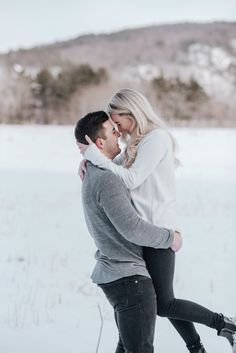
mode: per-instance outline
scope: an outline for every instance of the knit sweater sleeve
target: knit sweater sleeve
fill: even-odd
[[[173,242],[174,234],[173,230],[168,229],[156,226],[145,221],[140,218],[131,203],[125,185],[114,175],[110,175],[105,172],[102,178],[99,178],[96,183],[95,196],[99,204],[114,227],[122,237],[135,244],[142,246],[147,246],[155,248],[169,248]]]
[[[165,130],[161,129],[155,129],[144,137],[141,141],[138,146],[136,158],[134,162],[130,168],[126,168],[121,165],[116,164],[100,152],[100,151],[95,144],[89,146],[85,153],[84,158],[90,161],[95,165],[101,168],[106,169],[111,171],[122,179],[128,189],[132,190],[136,188],[144,182],[148,176],[152,173],[155,168],[160,162],[167,152],[170,145],[170,139],[168,134]]]

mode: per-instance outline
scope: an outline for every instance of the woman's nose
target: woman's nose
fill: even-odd
[[[123,128],[122,130],[121,126],[118,126],[118,130],[120,134],[123,132]]]
[[[119,137],[121,136],[120,132],[116,130],[116,136]]]

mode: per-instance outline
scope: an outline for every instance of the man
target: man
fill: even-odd
[[[131,203],[129,193],[121,179],[109,171],[100,169],[88,162],[87,171],[82,186],[82,199],[86,223],[98,249],[95,256],[97,262],[92,275],[92,280],[101,287],[114,309],[116,323],[119,331],[119,341],[117,346],[116,353],[152,353],[156,315],[156,298],[154,288],[142,256],[142,245],[154,248],[167,248],[171,247],[177,250],[181,247],[181,236],[171,230],[160,228],[146,222],[140,218]],[[89,135],[98,148],[110,159],[114,159],[121,151],[117,141],[120,135],[113,123],[105,112],[99,111],[87,115],[78,122],[75,129],[75,136],[77,141],[86,144],[85,135]]]

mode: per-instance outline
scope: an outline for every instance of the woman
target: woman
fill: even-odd
[[[175,143],[173,138],[167,129],[163,121],[156,115],[147,99],[137,91],[130,89],[120,89],[111,99],[108,106],[108,113],[126,142],[125,152],[112,161],[103,155],[92,141],[88,137],[89,146],[79,145],[84,153],[84,158],[99,167],[110,170],[123,180],[130,192],[135,208],[142,218],[149,222],[159,226],[175,230],[179,230],[175,201],[175,166],[177,162],[174,157]],[[193,322],[201,323],[217,330],[218,334],[227,338],[236,353],[234,338],[236,326],[232,319],[228,319],[221,314],[215,313],[195,303],[185,300],[175,299],[173,291],[173,281],[175,261],[175,252],[170,249],[160,249],[144,248],[143,255],[157,294],[158,309],[157,314],[168,318],[184,340],[188,349],[192,353],[202,353],[206,352],[194,327]]]

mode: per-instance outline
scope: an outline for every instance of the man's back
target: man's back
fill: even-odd
[[[129,194],[121,179],[116,176],[111,172],[100,169],[88,162],[87,171],[82,186],[82,198],[86,223],[98,249],[96,255],[97,263],[93,272],[92,278],[95,283],[105,283],[114,281],[120,278],[137,274],[144,275],[149,277],[142,255],[142,245],[164,248],[169,247],[172,241],[173,235],[166,230],[159,230],[160,234],[157,234],[157,228],[141,220],[132,206]]]
[[[107,197],[112,198],[115,192],[125,191],[127,194],[127,198],[129,198],[128,192],[125,187],[120,178],[116,177],[112,172],[103,170],[89,164],[87,170],[82,187],[82,196],[85,218],[89,231],[93,238],[96,245],[99,250],[96,253],[95,257],[98,261],[91,277],[95,283],[107,283],[118,279],[124,277],[136,274],[148,275],[142,255],[142,247],[128,241],[119,233],[111,222],[100,203],[100,195],[106,184],[106,189]],[[121,218],[119,222],[124,222]]]

